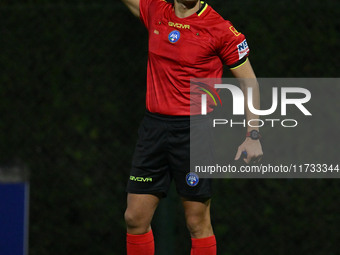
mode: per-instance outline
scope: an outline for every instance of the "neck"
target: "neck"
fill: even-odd
[[[180,18],[185,18],[190,16],[196,12],[200,9],[201,5],[200,1],[194,1],[196,0],[191,1],[175,0],[174,3],[174,7],[176,16]]]

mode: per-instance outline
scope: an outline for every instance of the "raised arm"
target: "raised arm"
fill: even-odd
[[[140,15],[139,8],[139,4],[140,0],[122,0],[123,3],[129,8],[133,15],[135,15],[137,17],[141,16]]]

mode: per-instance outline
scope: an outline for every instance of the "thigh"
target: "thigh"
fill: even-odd
[[[198,137],[195,131],[194,134],[194,140],[190,127],[190,121],[172,124],[171,128],[171,132],[169,136],[169,146],[168,157],[172,176],[175,182],[178,194],[182,197],[193,199],[204,198],[202,199],[210,198],[212,193],[211,188],[211,179],[199,178],[199,176],[190,169],[192,156],[193,157],[191,148],[192,146],[192,142],[203,136],[204,132],[204,126],[201,130]],[[206,157],[209,153],[209,150],[204,150],[204,155],[194,155],[195,158],[211,158],[210,156]]]
[[[185,214],[186,218],[190,217],[191,216],[196,216],[200,218],[203,218],[208,217],[210,220],[210,209],[211,199],[195,199],[195,200],[182,197],[183,198],[181,198]]]
[[[125,219],[127,226],[127,230],[129,234],[143,234],[149,232],[151,229],[151,222],[155,211],[160,200],[160,198],[155,195],[143,194],[133,194],[129,193],[127,197],[127,208],[125,212]]]
[[[160,200],[159,196],[155,195],[147,194],[136,194],[128,193],[127,198],[127,210],[133,213],[135,217],[146,219],[147,219],[151,220],[155,211]]]
[[[166,143],[166,129],[162,121],[146,115],[141,124],[138,131],[138,140],[135,148],[130,175],[127,187],[127,192],[138,194],[156,194],[161,193],[165,196],[169,187],[171,180],[168,163],[165,151]]]
[[[210,199],[202,200],[190,200],[182,197],[182,201],[185,213],[185,217],[188,229],[190,233],[192,238],[203,238],[212,236],[214,233],[211,225],[210,212]]]

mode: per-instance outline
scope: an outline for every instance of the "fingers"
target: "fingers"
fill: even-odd
[[[255,160],[254,163],[260,163],[262,159],[263,155],[258,156]]]
[[[241,155],[242,155],[243,149],[240,145],[238,148],[238,150],[236,154],[235,159],[236,161],[240,159]]]
[[[262,149],[262,147],[259,141],[257,139],[256,141],[247,139],[238,148],[237,152],[235,156],[235,160],[238,160],[243,159],[243,160],[246,164],[255,163],[259,163],[262,159],[263,154]]]
[[[235,156],[235,157],[234,161],[235,159],[236,161],[240,159],[241,153],[242,153],[240,149],[239,148]]]
[[[262,159],[263,154],[262,156],[262,154],[258,154],[254,155],[248,154],[248,157],[243,159],[245,163],[250,164],[250,163],[254,164],[259,163]]]

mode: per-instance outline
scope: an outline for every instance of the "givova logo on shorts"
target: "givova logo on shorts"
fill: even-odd
[[[130,180],[132,181],[143,182],[152,182],[152,178],[148,178],[140,177],[130,176]]]

